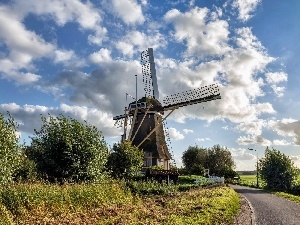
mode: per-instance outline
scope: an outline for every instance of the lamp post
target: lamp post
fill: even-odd
[[[248,148],[248,150],[255,151],[257,154],[256,170],[256,176],[257,180],[256,187],[258,188],[259,187],[258,180],[258,151],[254,149],[250,148]]]

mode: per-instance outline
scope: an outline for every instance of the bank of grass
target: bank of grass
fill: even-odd
[[[93,185],[82,184],[68,185],[53,185],[39,183],[37,184],[18,184],[2,187],[0,187],[0,225],[13,224],[94,224],[231,224],[239,208],[239,199],[238,194],[228,187],[196,188],[183,192],[177,192],[173,184],[173,191],[167,191],[168,187],[165,186],[166,191],[161,194],[150,194],[145,195],[132,193],[123,181],[107,180],[101,183]]]
[[[300,196],[294,195],[284,192],[277,192],[271,191],[270,193],[274,194],[280,197],[283,197],[290,200],[295,202],[300,203]]]

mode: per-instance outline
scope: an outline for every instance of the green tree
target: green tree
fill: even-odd
[[[205,167],[204,169],[203,165],[199,164],[195,164],[191,167],[190,172],[190,174],[203,176],[205,172]]]
[[[193,174],[195,171],[196,167],[199,167],[200,165],[205,168],[208,168],[204,166],[208,165],[207,164],[206,161],[207,157],[206,156],[207,152],[206,149],[202,148],[201,148],[198,146],[189,146],[187,150],[183,152],[182,159],[183,164],[186,170],[189,174]]]
[[[108,155],[108,149],[101,132],[99,132],[95,126],[88,125],[86,121],[83,124],[72,118],[67,118],[62,115],[55,117],[49,115],[49,118],[42,116],[42,126],[39,131],[35,130],[35,136],[31,138],[32,140],[31,146],[27,150],[27,154],[36,164],[39,175],[52,182],[56,181],[61,182],[69,182],[94,181],[101,177],[104,170]]]
[[[296,169],[293,164],[290,158],[276,149],[272,149],[266,148],[265,153],[265,157],[259,161],[259,173],[262,179],[266,182],[267,188],[272,189],[282,190],[286,190],[291,188],[294,181],[296,179],[297,173]]]
[[[182,161],[185,167],[189,174],[195,173],[195,169],[198,168],[197,171],[202,165],[205,169],[209,169],[210,175],[214,174],[218,176],[223,176],[227,175],[233,171],[234,167],[234,161],[230,151],[226,147],[222,147],[219,145],[215,145],[210,148],[201,148],[197,146],[191,146],[184,152],[182,157]]]
[[[235,166],[233,158],[230,151],[225,147],[221,147],[220,145],[215,145],[212,147],[207,149],[207,157],[206,162],[208,163],[204,166],[210,170],[210,174],[214,174],[218,176],[223,176],[226,174],[223,174],[224,171],[233,170]]]
[[[123,141],[125,142],[118,143],[113,145],[112,151],[108,158],[107,167],[112,173],[113,177],[130,177],[134,174],[140,170],[143,164],[144,153],[130,142],[131,141]]]
[[[16,131],[17,125],[12,117],[8,112],[8,117],[9,118],[5,119],[4,115],[0,113],[0,169],[0,185],[8,183],[12,181],[13,180],[13,176],[16,170],[18,169],[20,162],[19,147],[21,147],[17,144],[19,143],[19,139],[17,136],[17,129]]]

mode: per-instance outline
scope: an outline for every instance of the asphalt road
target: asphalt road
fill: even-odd
[[[237,192],[243,195],[250,203],[254,211],[254,220],[256,225],[300,225],[300,204],[293,202],[288,200],[262,191],[258,189],[241,186],[233,185],[229,185]]]

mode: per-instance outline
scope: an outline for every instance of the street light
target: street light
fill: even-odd
[[[250,148],[248,148],[248,150],[255,151],[257,154],[256,170],[256,176],[257,180],[256,187],[258,188],[259,187],[258,180],[258,151],[254,149]]]

